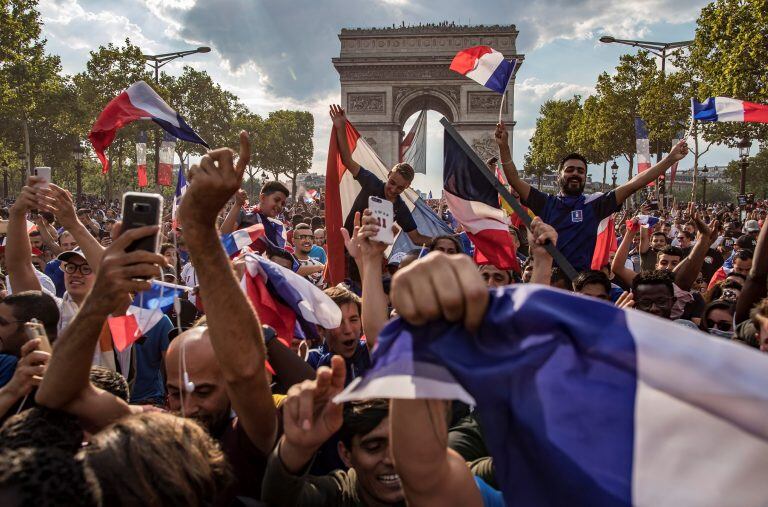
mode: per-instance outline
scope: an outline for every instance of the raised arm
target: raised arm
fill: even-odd
[[[635,217],[628,224],[625,234],[617,250],[611,265],[612,272],[622,280],[625,284],[630,285],[636,274],[633,270],[626,268],[625,263],[626,263],[630,247],[634,236],[637,232],[639,225]]]
[[[628,182],[618,187],[615,192],[617,203],[621,204],[633,194],[644,187],[649,183],[654,181],[676,162],[682,160],[688,153],[688,148],[685,140],[682,140],[674,146],[669,154],[658,163],[649,169],[638,174]]]
[[[230,209],[225,219],[220,228],[220,234],[228,234],[234,232],[237,228],[237,224],[240,212],[247,199],[247,195],[244,189],[238,189],[235,195],[235,201],[233,205]]]
[[[129,230],[121,235],[105,252],[94,286],[75,317],[56,342],[46,373],[36,395],[37,404],[66,411],[78,417],[89,431],[96,431],[124,416],[140,409],[129,405],[119,398],[92,385],[89,378],[93,355],[99,336],[105,321],[129,293],[150,289],[150,281],[136,279],[141,276],[149,278],[158,273],[159,266],[165,266],[165,258],[161,255],[141,250],[126,253],[125,249],[135,240],[153,234],[157,231],[156,225]]]
[[[55,255],[60,254],[63,250],[58,243],[51,233],[48,222],[42,216],[38,216],[38,219],[36,220],[36,224],[40,233],[41,239],[44,245]]]
[[[390,403],[390,419],[392,450],[396,471],[401,481],[408,505],[413,507],[428,506],[475,506],[479,507],[483,505],[481,495],[470,470],[463,458],[457,453],[447,447],[448,435],[447,410],[450,404],[443,400],[415,400],[393,399]]]
[[[59,222],[74,238],[89,264],[97,269],[100,265],[105,249],[77,217],[71,194],[66,190],[53,184],[49,184],[49,188],[39,190],[40,210],[53,212]]]
[[[702,221],[698,215],[694,215],[693,219],[698,231],[697,237],[697,241],[690,254],[677,265],[673,272],[675,279],[675,284],[681,289],[687,291],[691,289],[703,265],[708,250],[712,241],[710,228]]]
[[[264,331],[267,352],[270,363],[274,370],[280,384],[287,390],[292,386],[305,380],[312,380],[315,376],[315,370],[297,354],[276,337],[274,329],[266,327]]]
[[[337,143],[342,163],[356,178],[361,166],[353,160],[349,148],[346,130],[347,119],[344,110],[338,105],[330,105],[330,114],[337,137]]]
[[[753,263],[746,281],[743,286],[740,296],[737,300],[735,315],[734,317],[737,324],[742,322],[748,319],[751,310],[760,300],[768,295],[768,227],[765,222],[759,234],[753,258]]]
[[[276,435],[276,414],[265,370],[266,353],[261,325],[256,314],[239,285],[226,254],[221,245],[216,227],[216,219],[220,210],[240,186],[247,161],[251,158],[248,134],[243,131],[240,135],[240,156],[235,165],[233,152],[226,148],[209,151],[200,161],[200,165],[193,165],[188,174],[189,185],[179,210],[179,216],[187,246],[199,280],[200,294],[205,303],[206,316],[212,345],[223,374],[232,406],[252,443],[266,455],[272,450]]]
[[[500,159],[504,173],[508,181],[519,195],[521,200],[526,201],[529,195],[531,186],[520,177],[516,167],[512,159],[511,153],[508,142],[508,133],[505,124],[502,122],[497,125],[495,133],[495,138],[496,142],[499,147]]]
[[[428,245],[432,242],[433,238],[422,234],[417,229],[408,232],[409,239],[417,246]]]
[[[545,285],[550,285],[553,261],[551,256],[543,246],[549,241],[555,247],[558,237],[556,230],[549,225],[545,223],[538,217],[533,219],[527,233],[530,250],[530,254],[533,258],[533,271],[530,282]]]
[[[639,252],[642,254],[646,254],[650,247],[650,229],[646,227],[640,227],[640,237]]]
[[[32,175],[9,210],[5,256],[5,260],[12,290],[17,293],[29,290],[42,291],[40,282],[34,272],[34,268],[31,263],[31,246],[27,229],[26,216],[27,212],[38,207],[38,193],[40,189],[33,186],[43,180]]]
[[[362,219],[362,225],[359,230],[358,237],[362,262],[362,322],[368,348],[372,350],[376,343],[381,330],[389,318],[388,307],[382,281],[382,264],[383,254],[388,245],[369,239],[378,232],[379,228],[370,210],[365,209]]]

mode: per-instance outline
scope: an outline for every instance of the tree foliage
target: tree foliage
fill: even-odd
[[[527,155],[525,168],[527,173],[540,177],[544,174],[554,171],[562,158],[575,150],[575,146],[569,141],[568,132],[574,119],[581,110],[580,97],[576,96],[567,100],[548,100],[541,106],[534,133],[530,140],[529,150]]]
[[[303,111],[278,110],[271,113],[260,125],[254,140],[254,148],[257,164],[263,169],[273,174],[276,180],[280,174],[284,174],[292,180],[292,196],[296,195],[296,179],[299,174],[308,172],[311,165],[313,149],[314,120],[311,113]]]

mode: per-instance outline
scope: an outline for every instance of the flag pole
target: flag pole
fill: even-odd
[[[510,82],[517,69],[517,59],[515,59],[513,64],[514,66],[503,91],[499,110],[498,123],[502,123],[502,118],[503,108],[506,96],[506,92]]]
[[[500,182],[486,168],[484,163],[476,153],[466,142],[446,118],[442,118],[440,122],[444,127],[446,131],[469,158],[475,166],[484,176],[500,195],[520,217],[524,224],[529,228],[532,221],[530,217],[525,211],[522,206]],[[548,241],[544,246],[545,250],[551,255],[554,260],[570,279],[574,280],[578,274],[572,266],[559,250]]]

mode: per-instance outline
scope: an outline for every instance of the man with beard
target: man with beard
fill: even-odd
[[[573,266],[576,271],[582,271],[590,268],[597,235],[597,228],[601,220],[619,209],[630,196],[663,174],[667,169],[687,155],[688,149],[685,141],[679,142],[663,160],[651,168],[638,174],[628,182],[605,194],[597,193],[585,196],[583,193],[587,177],[587,161],[582,155],[575,153],[565,156],[558,166],[558,181],[561,192],[557,195],[546,194],[531,186],[520,177],[512,160],[508,142],[508,134],[504,124],[500,122],[494,134],[500,151],[500,158],[507,179],[520,196],[522,203],[527,206],[546,223],[554,227],[559,235],[558,248]]]
[[[225,495],[228,500],[241,495],[259,499],[262,473],[277,436],[276,411],[265,368],[266,350],[262,329],[257,316],[240,287],[220,242],[216,227],[216,219],[219,211],[239,187],[250,153],[247,133],[240,136],[240,156],[235,166],[232,151],[226,148],[209,151],[189,172],[189,186],[179,210],[179,215],[192,261],[197,265],[201,297],[205,300],[206,327],[195,327],[176,338],[166,356],[167,385],[170,409],[198,419],[219,442],[236,477],[236,483]],[[140,250],[126,253],[125,249],[135,240],[157,233],[158,226],[131,229],[120,235],[104,253],[93,288],[70,326],[65,344],[57,348],[36,399],[42,405],[67,411],[79,417],[89,429],[97,431],[125,416],[143,410],[95,388],[88,379],[92,353],[104,320],[130,292],[139,292],[149,289],[151,283],[138,277],[152,277],[168,262],[162,255]]]

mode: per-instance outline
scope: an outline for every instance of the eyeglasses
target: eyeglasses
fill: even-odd
[[[710,319],[706,319],[707,329],[715,328],[721,331],[732,331],[732,321],[714,321]]]
[[[672,299],[672,297],[661,297],[653,299],[639,299],[635,301],[635,307],[639,309],[650,309],[654,304],[658,308],[662,308],[668,306]]]
[[[87,276],[93,273],[92,268],[87,264],[83,264],[65,263],[62,269],[68,274],[73,274],[78,270],[83,276]]]
[[[308,239],[313,240],[314,240],[314,236],[312,235],[294,235],[294,238],[298,240]]]

